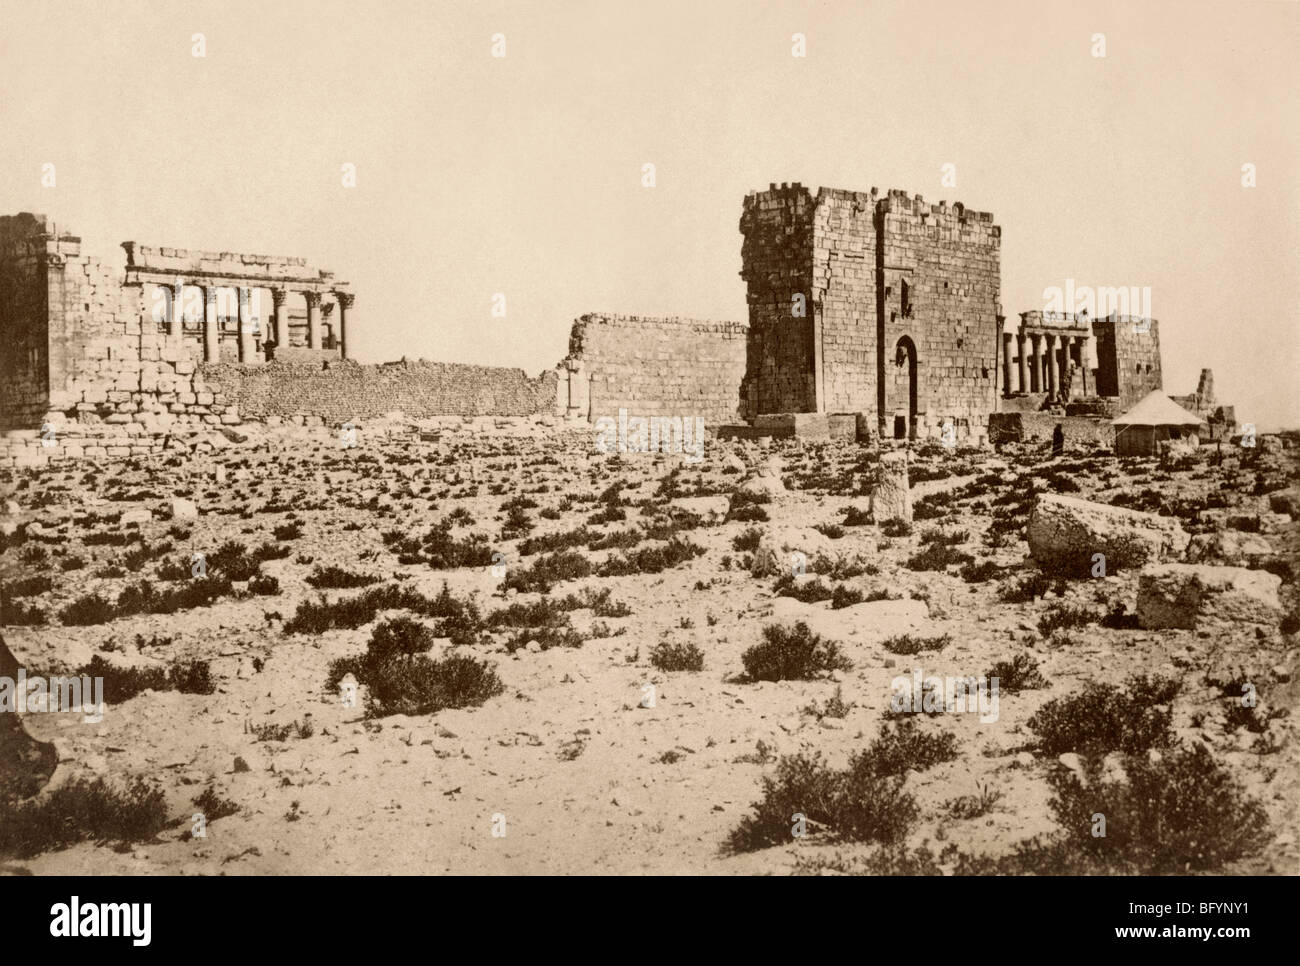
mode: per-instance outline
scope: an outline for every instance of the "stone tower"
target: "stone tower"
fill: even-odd
[[[967,210],[960,204],[932,204],[892,189],[887,195],[822,188],[815,196],[798,182],[747,195],[741,220],[743,277],[747,283],[750,327],[743,398],[747,417],[778,412],[867,412],[884,435],[937,435],[948,420],[961,436],[984,425],[997,404],[1000,339],[1000,230],[989,213]]]

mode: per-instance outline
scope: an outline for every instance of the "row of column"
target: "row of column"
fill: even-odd
[[[217,289],[232,286],[200,286],[204,293],[204,313],[203,344],[205,361],[219,361],[219,328],[217,306]],[[238,354],[240,362],[253,362],[255,357],[254,332],[248,322],[251,301],[248,288],[237,286],[238,314]],[[271,288],[274,312],[268,339],[280,345],[288,336],[288,289]],[[322,348],[321,306],[322,292],[309,290],[303,292],[307,307],[308,335],[308,347],[314,349]],[[338,306],[337,334],[341,358],[347,359],[347,339],[348,319],[356,295],[343,291],[334,291]],[[181,314],[177,311],[173,298],[168,298],[168,335],[180,337],[182,331]]]
[[[1007,392],[1046,392],[1054,396],[1065,383],[1070,363],[1083,364],[1083,347],[1087,337],[1050,333],[1020,333],[1003,333],[1003,384]],[[1026,339],[1032,343],[1027,358]],[[1013,357],[1013,337],[1016,344]]]

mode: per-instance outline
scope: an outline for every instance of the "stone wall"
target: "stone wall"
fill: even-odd
[[[815,196],[797,182],[748,195],[741,218],[743,277],[747,284],[751,326],[744,392],[748,417],[770,412],[871,411],[884,431],[891,432],[896,412],[919,435],[936,435],[945,421],[952,420],[961,436],[980,429],[996,406],[1000,281],[1000,230],[989,213],[969,211],[960,204],[930,204],[900,191],[878,194],[821,188]],[[804,317],[798,316],[798,295],[806,299]]]
[[[605,415],[616,419],[621,408],[632,416],[702,417],[709,427],[736,421],[741,411],[741,385],[745,374],[748,325],[744,323],[597,314],[587,314],[575,321],[571,331],[568,358],[559,366],[561,407],[572,416],[594,421]]]
[[[45,268],[46,242],[53,247],[52,226],[40,215],[24,214],[0,217],[0,428],[39,426],[39,421],[48,407],[48,371],[49,367],[47,307],[49,294]]]
[[[224,395],[244,419],[279,417],[298,422],[322,422],[331,425],[377,417],[387,412],[400,411],[413,418],[449,415],[468,416],[504,416],[553,415],[557,404],[556,372],[549,371],[532,380],[520,369],[415,361],[405,361],[376,365],[337,360],[324,364],[308,362],[274,362],[253,367],[225,363],[200,365],[201,377]]]
[[[1163,389],[1159,341],[1159,324],[1157,320],[1125,315],[1113,314],[1093,321],[1097,358],[1096,391],[1099,396],[1118,396],[1120,413],[1125,412],[1153,390]]]
[[[1019,442],[1051,442],[1056,426],[1061,426],[1067,446],[1088,449],[1099,447],[1110,449],[1114,445],[1115,431],[1110,419],[1084,416],[1058,416],[1047,413],[1000,412],[989,416],[988,431],[990,441],[994,443]]]

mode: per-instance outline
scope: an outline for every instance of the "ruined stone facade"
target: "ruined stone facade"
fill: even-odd
[[[558,368],[563,414],[594,421],[603,416],[617,417],[620,408],[638,416],[702,417],[710,427],[737,420],[741,407],[740,387],[745,373],[748,324],[672,318],[587,314],[575,321],[571,331],[568,356]]]
[[[1115,413],[1121,413],[1162,384],[1158,320],[1117,314],[1091,320],[1087,313],[1060,313],[1032,311],[1021,313],[1017,329],[1002,334],[1002,383],[1004,399],[1017,401],[1002,408],[1014,411],[1031,411],[1055,404],[1068,405],[1073,401],[1101,397],[1112,401]]]
[[[747,283],[750,323],[744,395],[746,417],[779,412],[868,412],[883,435],[935,435],[950,420],[960,436],[981,429],[997,406],[1000,347],[1000,229],[989,214],[892,190],[885,195],[821,188],[816,195],[797,183],[747,195],[741,220],[743,277]]]

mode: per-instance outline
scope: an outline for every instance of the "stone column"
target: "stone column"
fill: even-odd
[[[182,322],[183,297],[179,299],[182,305],[177,305],[178,293],[183,294],[183,285],[174,287],[164,286],[168,294],[166,299],[168,315],[167,320],[167,328],[169,337],[179,337],[182,332]]]
[[[244,363],[250,363],[255,361],[255,351],[253,325],[253,321],[251,317],[251,294],[248,289],[241,287],[237,289],[237,309],[239,362]]]
[[[1054,397],[1058,388],[1057,378],[1059,370],[1059,364],[1056,357],[1056,348],[1057,338],[1055,334],[1049,333],[1044,335],[1045,343],[1045,360],[1047,391],[1049,395]]]
[[[314,349],[321,349],[321,338],[320,315],[321,293],[314,291],[309,291],[304,293],[307,306],[308,326],[308,347]]]
[[[347,334],[351,316],[351,311],[355,298],[355,294],[336,290],[335,294],[338,304],[338,324],[337,337],[339,345],[340,359],[348,359],[348,349]]]
[[[878,465],[878,479],[871,498],[870,507],[876,524],[891,520],[912,521],[912,512],[906,451],[895,450],[881,454]]]
[[[1066,336],[1061,336],[1057,385],[1062,392],[1066,391],[1070,358],[1070,344],[1072,340]]]
[[[1041,393],[1041,333],[1032,333],[1029,337],[1031,341],[1030,391],[1034,393]]]
[[[204,324],[203,333],[204,355],[205,361],[216,362],[220,359],[219,345],[220,341],[217,298],[218,288],[210,285],[204,287]]]
[[[287,347],[289,343],[289,329],[287,315],[287,290],[280,288],[273,288],[271,292],[273,301],[274,316],[272,338],[277,347]]]
[[[1026,338],[1023,332],[1016,335],[1017,347],[1018,352],[1017,361],[1017,391],[1022,392],[1027,392],[1028,390],[1026,379],[1026,361],[1025,357],[1026,345]]]
[[[1004,332],[1002,336],[1003,346],[1003,396],[1009,396],[1012,392],[1012,334]]]

